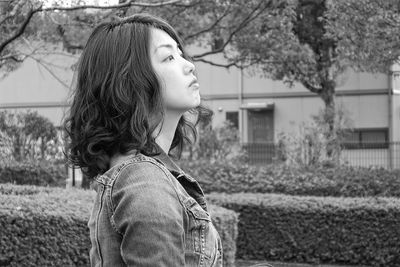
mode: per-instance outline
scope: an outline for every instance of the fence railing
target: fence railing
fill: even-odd
[[[342,145],[343,149],[341,152],[341,161],[352,166],[369,167],[373,166],[378,167],[383,167],[389,169],[400,169],[400,142],[387,142],[381,143],[372,142],[368,143],[347,143]],[[279,150],[277,144],[271,143],[241,143],[248,155],[249,163],[255,165],[266,165],[280,160]]]

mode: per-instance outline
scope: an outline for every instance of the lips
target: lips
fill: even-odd
[[[195,77],[189,85],[189,87],[197,87],[198,89],[199,85],[199,84],[196,78]]]

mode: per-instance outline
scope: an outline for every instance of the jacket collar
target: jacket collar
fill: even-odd
[[[160,154],[152,157],[162,164],[175,176],[178,181],[190,196],[193,197],[206,212],[208,211],[207,205],[204,197],[204,193],[199,184],[194,178],[184,172],[165,152],[159,147]]]
[[[161,147],[158,146],[160,153],[157,155],[153,156],[153,158],[154,158],[163,164],[166,168],[172,172],[174,172],[181,175],[184,175],[184,173],[182,169],[172,160],[168,154],[163,151]]]
[[[150,156],[161,164],[165,166],[181,184],[187,192],[190,195],[196,200],[205,211],[207,211],[207,206],[204,197],[204,193],[199,184],[194,178],[187,174],[171,159],[169,155],[167,155],[158,145],[158,150],[160,153],[154,156]],[[126,160],[126,156],[120,156],[112,163],[113,167],[117,165],[125,160]],[[138,154],[138,150],[129,154],[134,156]]]

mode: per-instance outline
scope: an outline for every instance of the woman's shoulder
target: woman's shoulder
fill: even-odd
[[[116,160],[116,164],[112,166],[110,175],[112,180],[121,179],[127,179],[134,180],[146,178],[147,179],[161,178],[165,178],[170,175],[168,175],[168,170],[159,162],[153,158],[139,153],[132,156],[124,156],[120,157]]]
[[[108,171],[101,175],[98,175],[95,179],[97,182],[107,186],[111,186],[113,187],[116,182],[122,180],[136,180],[145,178],[148,179],[153,179],[168,178],[169,172],[162,163],[153,158],[149,156],[144,155],[140,153],[135,154],[121,155],[114,156],[110,162],[110,167]]]
[[[140,202],[153,203],[155,205],[161,201],[180,202],[181,196],[175,182],[175,177],[159,162],[151,157],[142,155],[138,155],[116,166],[112,178],[112,183],[110,189],[111,200],[114,206],[122,200],[128,198],[135,202],[139,201]]]

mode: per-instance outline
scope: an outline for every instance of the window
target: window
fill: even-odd
[[[236,129],[240,128],[239,127],[239,122],[238,111],[232,111],[230,112],[226,112],[226,120],[231,122]]]
[[[388,148],[388,128],[373,128],[371,129],[357,129],[350,131],[345,140],[343,145],[345,149],[371,149]]]

